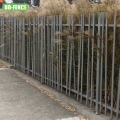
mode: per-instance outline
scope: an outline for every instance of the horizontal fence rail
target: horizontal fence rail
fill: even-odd
[[[119,118],[120,112],[120,67],[119,69],[120,61],[120,37],[119,33],[120,29],[120,25],[117,22],[117,13],[115,13],[111,24],[110,22],[109,24],[108,13],[102,13],[95,14],[81,14],[76,24],[76,19],[71,15],[69,15],[66,20],[62,15],[44,16],[35,17],[27,19],[23,17],[19,18],[11,17],[7,17],[0,16],[0,58],[8,61],[13,64],[15,68],[20,70],[25,73],[37,79],[42,83],[47,85],[67,95],[75,98],[82,103],[87,105],[87,106],[95,109],[95,113],[98,114],[100,113],[109,114],[113,117]]]

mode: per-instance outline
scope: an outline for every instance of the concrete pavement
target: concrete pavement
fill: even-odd
[[[79,120],[84,119],[79,116],[76,117],[75,113],[74,115],[74,108],[72,109],[71,107],[55,98],[52,94],[50,94],[39,85],[35,85],[31,82],[26,80],[25,77],[25,75],[15,70],[8,68],[12,68],[10,64],[5,63],[5,65],[3,61],[1,62],[0,63],[0,120],[43,120]],[[69,110],[65,109],[65,107],[66,105],[68,109],[69,107]]]
[[[97,115],[94,113],[94,109],[89,108],[79,102],[57,91],[50,87],[40,83],[40,82],[25,74],[18,71],[19,70],[9,69],[14,67],[10,64],[0,59],[0,120],[50,120],[110,120],[110,117],[109,117],[102,115]]]
[[[18,76],[14,71],[15,70],[4,68],[0,68],[0,120],[54,120],[66,118],[74,119],[78,120],[79,118],[75,116],[73,112],[67,110],[63,107],[57,102],[56,102],[51,99],[46,95],[44,93],[40,92],[40,90],[35,87],[31,85],[27,82]]]

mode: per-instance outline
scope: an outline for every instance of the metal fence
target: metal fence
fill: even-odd
[[[0,18],[0,58],[6,60],[13,64],[15,68],[20,70],[37,79],[42,83],[52,87],[57,90],[66,94],[67,95],[75,98],[82,103],[86,105],[95,109],[96,114],[102,113],[107,114],[111,114],[111,117],[119,118],[120,110],[120,71],[119,67],[120,59],[120,38],[119,34],[120,26],[117,22],[117,15],[118,14],[114,13],[112,22],[108,18],[108,13],[101,13],[95,14],[87,14],[89,15],[81,14],[78,20],[71,15],[66,19],[61,15],[47,16],[43,16],[31,18],[27,18],[21,17],[22,18],[8,17],[6,18],[2,16]]]

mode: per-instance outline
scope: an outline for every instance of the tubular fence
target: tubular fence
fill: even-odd
[[[12,17],[8,17],[0,16],[0,58],[6,60],[14,65],[15,68],[20,70],[25,73],[37,79],[42,83],[52,87],[57,90],[64,93],[69,96],[73,97],[82,103],[86,105],[95,109],[96,114],[101,113],[107,114],[111,114],[111,117],[116,117],[118,120],[120,113],[120,67],[119,69],[120,61],[120,36],[119,32],[120,30],[120,26],[117,22],[117,13],[114,13],[114,15],[112,23],[109,23],[108,18],[108,13],[102,13],[94,14],[96,13],[85,15],[86,14],[81,14],[76,25],[73,15],[67,16],[66,24],[64,20],[64,23],[62,15],[47,16],[43,16],[25,19],[24,17],[18,18]]]

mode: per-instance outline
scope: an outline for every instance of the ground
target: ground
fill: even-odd
[[[73,111],[68,105],[67,108],[68,108],[67,110],[65,106],[68,104],[63,103],[53,97],[50,97],[53,95],[50,95],[45,91],[41,88],[39,88],[39,89],[29,82],[27,81],[15,72],[15,70],[7,68],[6,67],[4,64],[0,63],[0,120],[62,120],[82,120],[82,119],[73,113],[75,112],[73,108]]]
[[[102,115],[97,115],[94,113],[94,109],[92,109],[87,106],[81,104],[80,101],[77,101],[57,91],[50,87],[43,84],[29,76],[14,69],[12,69],[13,67],[14,66],[0,59],[0,120],[50,120],[110,120],[110,118],[106,116]]]

